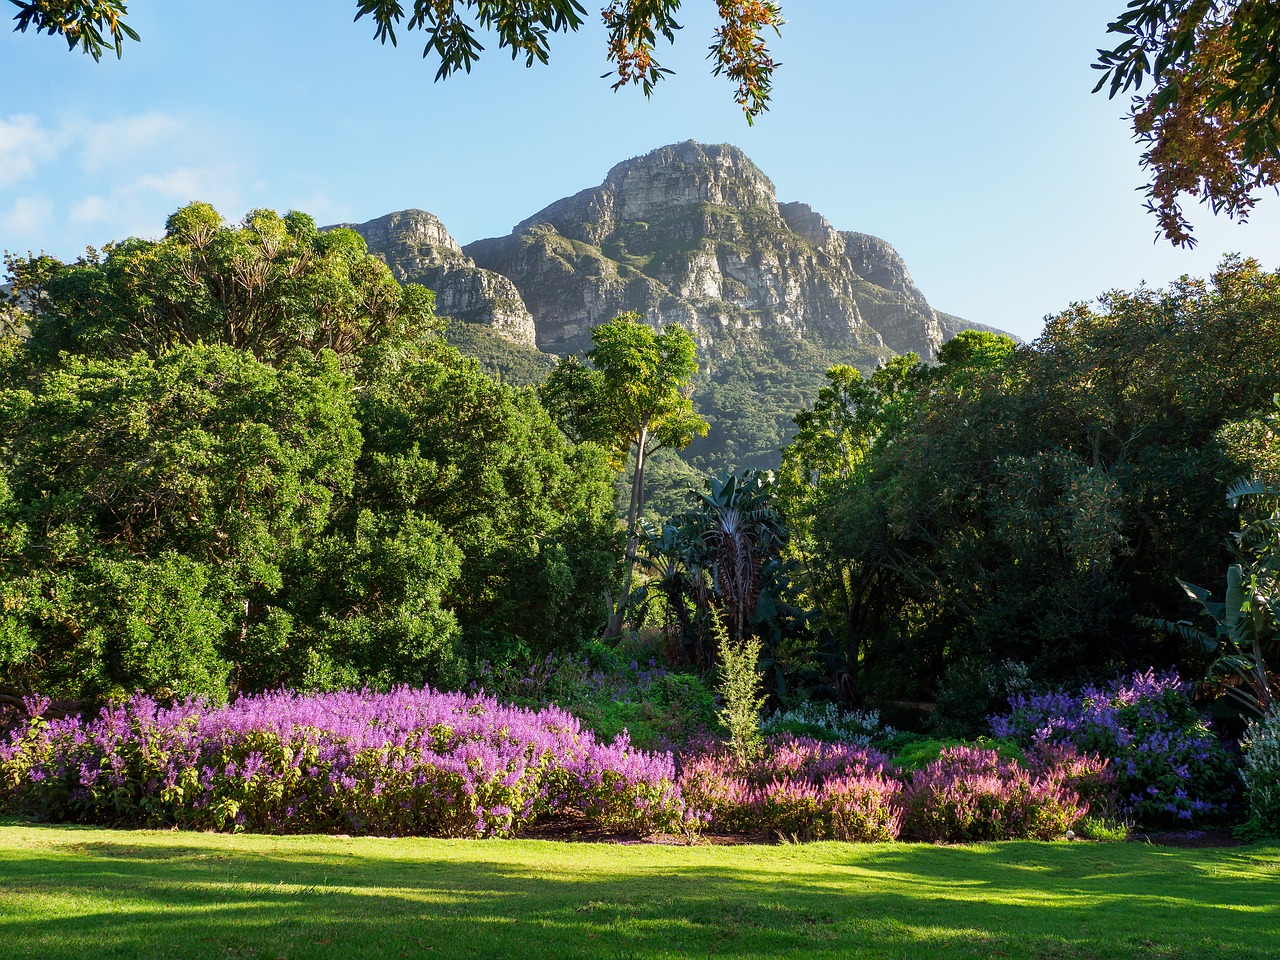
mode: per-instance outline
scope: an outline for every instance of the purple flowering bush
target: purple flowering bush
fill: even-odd
[[[1038,770],[1031,770],[1011,760],[1002,759],[996,751],[976,746],[955,746],[944,749],[938,759],[910,773],[903,794],[903,832],[913,838],[931,841],[980,841],[1030,838],[1048,840],[1061,836],[1088,813],[1089,807],[1071,783],[1076,776],[1102,777],[1105,766],[1099,761],[1088,762],[1074,756],[1070,765],[1048,761]]]
[[[715,831],[743,833],[769,832],[802,839],[828,839],[874,842],[896,839],[901,829],[900,785],[883,755],[862,745],[834,743],[789,736],[766,737],[760,755],[745,766],[737,762],[726,744],[708,744],[684,759],[679,782],[684,801]]]
[[[991,719],[996,736],[1013,738],[1029,750],[1045,751],[1068,744],[1081,754],[1094,754],[1109,760],[1123,812],[1147,823],[1186,823],[1223,814],[1235,791],[1237,773],[1208,723],[1192,706],[1189,688],[1173,671],[1159,675],[1151,670],[1116,680],[1104,687],[1087,686],[1078,694],[1055,693],[1012,697],[1010,714]]]
[[[104,708],[95,718],[33,719],[0,747],[0,805],[45,820],[108,824],[171,825],[195,829],[455,836],[509,835],[532,822],[555,816],[579,816],[606,828],[634,831],[681,828],[686,823],[671,757],[636,751],[624,735],[610,744],[600,743],[567,712],[553,708],[535,711],[502,705],[492,698],[401,687],[386,693],[352,692],[304,695],[283,691],[242,698],[225,707],[213,707],[196,700],[165,707],[144,696]]]

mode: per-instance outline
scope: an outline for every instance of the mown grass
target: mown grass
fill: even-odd
[[[914,845],[630,846],[519,841],[495,842],[240,836],[0,825],[0,957],[86,957],[431,958],[865,957],[1161,958],[1280,957],[1280,846],[1188,850],[1140,845],[1014,843],[945,848]]]

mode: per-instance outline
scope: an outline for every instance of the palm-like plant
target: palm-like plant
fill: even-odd
[[[1271,514],[1248,522],[1232,537],[1236,561],[1227,568],[1227,588],[1222,601],[1212,600],[1210,590],[1178,580],[1179,584],[1212,623],[1211,630],[1202,630],[1189,621],[1144,620],[1144,624],[1159,627],[1217,654],[1199,688],[1205,692],[1224,695],[1261,717],[1280,696],[1280,678],[1271,665],[1280,654],[1280,492],[1258,480],[1239,480],[1228,490],[1228,498],[1234,506],[1248,500],[1263,500],[1271,504]]]
[[[730,641],[739,645],[756,638],[764,645],[761,667],[771,676],[770,687],[779,698],[787,692],[779,649],[782,639],[805,627],[806,613],[787,601],[792,594],[787,563],[780,555],[788,539],[783,516],[772,506],[772,473],[749,471],[741,475],[724,475],[709,479],[707,492],[695,494],[693,509],[664,523],[661,529],[650,527],[645,531],[644,553],[657,578],[652,584],[666,599],[668,638],[679,647],[679,658],[708,669],[717,655],[712,620],[717,617]]]
[[[727,630],[731,639],[740,642],[752,635],[752,620],[761,596],[764,566],[780,552],[786,541],[786,528],[782,515],[770,504],[769,495],[773,480],[772,474],[750,470],[741,476],[726,475],[709,479],[709,492],[697,494],[704,519],[702,542],[712,561],[712,576],[724,609]]]

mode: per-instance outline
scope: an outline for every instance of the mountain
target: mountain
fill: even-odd
[[[447,337],[501,378],[517,383],[538,381],[556,356],[586,349],[593,327],[623,311],[636,311],[655,325],[680,324],[694,335],[703,365],[694,401],[713,429],[677,459],[672,455],[653,464],[670,478],[671,498],[707,470],[778,466],[779,450],[795,430],[790,418],[815,398],[829,366],[844,362],[868,371],[889,356],[911,351],[931,359],[943,341],[962,328],[990,329],[935,310],[915,284],[903,260],[887,241],[862,233],[839,230],[804,202],[779,203],[773,182],[737,147],[686,141],[615,165],[601,184],[555,202],[516,225],[511,234],[459,246],[436,217],[421,210],[403,210],[362,224],[350,224],[402,281],[420,282],[436,291],[438,313],[454,318]],[[662,477],[650,477],[650,491],[662,501]]]
[[[363,236],[371,252],[383,258],[399,281],[419,283],[435,291],[437,313],[466,323],[488,327],[509,341],[531,347],[535,346],[535,324],[517,289],[508,278],[477,267],[435,216],[425,211],[410,209],[397,212],[360,224],[336,224],[325,229],[348,228]]]
[[[561,354],[583,348],[594,326],[624,310],[636,311],[656,324],[679,324],[690,330],[708,360],[748,345],[802,339],[821,347],[858,354],[870,361],[910,350],[931,357],[943,340],[938,318],[889,243],[864,234],[839,232],[804,203],[779,204],[773,184],[737,147],[687,142],[665,147],[613,167],[601,185],[556,202],[517,225],[511,235],[471,243],[463,249],[478,266],[511,278],[533,315],[539,348]]]

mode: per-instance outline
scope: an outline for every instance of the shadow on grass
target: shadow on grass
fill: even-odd
[[[471,957],[651,957],[674,956],[950,957],[999,956],[1053,958],[1280,956],[1280,850],[1273,848],[1191,851],[1136,846],[1014,844],[952,848],[821,844],[802,847],[630,847],[521,842],[342,841],[313,838],[236,838],[59,830],[25,829],[20,846],[4,842],[12,831],[0,831],[0,957]]]

